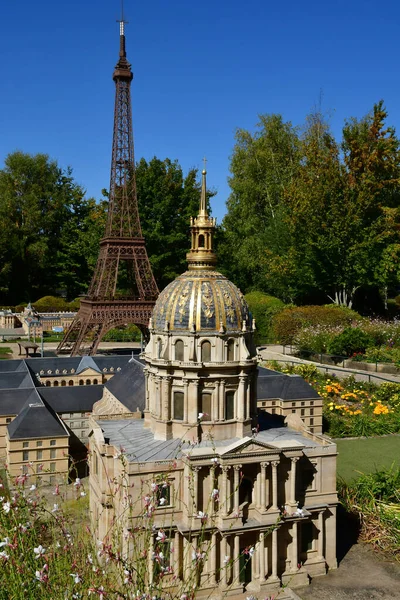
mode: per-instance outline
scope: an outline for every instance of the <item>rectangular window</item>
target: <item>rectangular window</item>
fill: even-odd
[[[272,408],[271,412],[272,414],[276,414],[276,408]]]
[[[305,409],[303,408],[301,408],[301,416],[304,416],[305,414]]]
[[[7,418],[6,419],[6,424],[11,423],[12,419],[9,417]]]
[[[27,450],[23,451],[23,461],[28,461],[29,459],[29,451],[25,451]]]
[[[296,413],[296,410],[294,409],[292,409],[292,413]]]
[[[313,426],[314,424],[314,418],[310,418],[310,426]]]
[[[159,484],[159,487],[157,491],[158,506],[170,506],[171,502],[170,493],[170,485],[165,485],[165,481],[163,485],[163,483]]]
[[[36,464],[36,473],[40,473],[42,470],[42,465],[40,464]]]
[[[203,420],[206,421],[210,421],[211,419],[211,414],[212,398],[211,394],[207,392],[203,392],[201,395],[200,400],[200,412],[204,414]]]
[[[182,392],[175,391],[174,394],[174,413],[173,418],[176,420],[183,420],[184,416],[184,393]]]
[[[50,465],[50,470],[51,472],[55,472],[56,468],[56,464],[55,462],[51,462]]]
[[[310,415],[313,416],[314,414],[314,408],[310,408]]]
[[[262,403],[262,406],[266,406],[266,402],[264,400]]]
[[[53,475],[51,475],[50,478],[50,483],[51,485],[55,485],[56,481],[56,477]]]
[[[55,449],[51,449],[50,452],[50,459],[55,459],[56,457],[56,451]]]
[[[38,460],[42,460],[43,456],[43,452],[42,450],[38,450],[36,454],[37,461]]]
[[[56,444],[56,440],[50,440],[50,446],[55,446]]]
[[[314,401],[310,401],[310,406],[313,406],[314,405]]]
[[[24,474],[28,474],[28,465],[24,464],[23,466],[22,464],[22,473]]]
[[[85,428],[86,426],[86,421],[81,421],[81,428]]]
[[[301,403],[301,406],[305,406],[305,402],[303,400]]]
[[[86,437],[86,431],[81,431],[81,438],[82,438]]]
[[[313,544],[314,530],[314,526],[312,522],[306,522],[302,523],[301,530],[301,553],[306,553],[312,550]]]
[[[292,407],[295,407],[296,406],[296,402],[292,402]]]
[[[272,402],[272,406],[275,406],[276,405],[276,401],[274,399]]]
[[[234,419],[234,412],[235,396],[235,392],[233,391],[227,391],[225,400],[226,404],[225,409],[225,418],[226,420],[230,420]]]
[[[43,444],[43,442],[41,441],[37,441],[36,444],[37,447],[41,447]]]
[[[28,448],[29,446],[29,442],[23,442],[23,448]]]

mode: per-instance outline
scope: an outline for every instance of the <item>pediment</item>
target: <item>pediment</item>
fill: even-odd
[[[240,440],[227,447],[222,451],[219,452],[222,457],[227,457],[231,455],[261,454],[265,455],[268,451],[276,453],[277,451],[277,447],[258,440],[253,438],[244,438]]]
[[[83,375],[88,376],[99,376],[99,371],[95,371],[94,369],[88,367],[83,369],[78,373],[80,374],[75,373],[76,377],[78,374],[79,376]]]

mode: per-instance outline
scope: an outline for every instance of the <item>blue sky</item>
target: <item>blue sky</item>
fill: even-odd
[[[389,123],[400,128],[398,27],[400,20],[400,7],[394,0],[337,0],[327,3],[313,0],[277,2],[264,0],[226,1],[155,0],[141,3],[125,0],[127,51],[133,69],[132,98],[136,158],[177,158],[186,172],[192,166],[201,167],[204,154],[208,159],[208,184],[218,192],[213,201],[213,214],[221,221],[229,191],[227,178],[236,127],[253,129],[261,113],[278,112],[295,124],[301,124],[306,114],[318,103],[321,89],[323,94],[323,110],[329,113],[333,132],[339,137],[344,118],[365,115],[379,99],[383,98],[389,112]],[[65,2],[21,0],[2,4],[0,23],[1,76],[0,81],[0,165],[8,153],[18,149],[29,153],[46,152],[63,166],[72,165],[76,180],[86,188],[89,195],[99,198],[101,189],[109,184],[114,88],[111,75],[118,56],[118,30],[119,0],[69,0]]]

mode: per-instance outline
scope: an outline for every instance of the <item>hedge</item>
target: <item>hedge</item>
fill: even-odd
[[[274,338],[272,330],[272,318],[285,308],[285,304],[277,298],[258,291],[254,291],[245,295],[245,299],[256,322],[255,341],[256,345],[269,342],[273,342]]]

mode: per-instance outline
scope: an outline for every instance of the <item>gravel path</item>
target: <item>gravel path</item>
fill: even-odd
[[[294,590],[302,600],[400,600],[400,563],[387,561],[364,544],[355,544],[344,557],[337,570],[329,572],[326,576],[314,579],[308,587]]]

